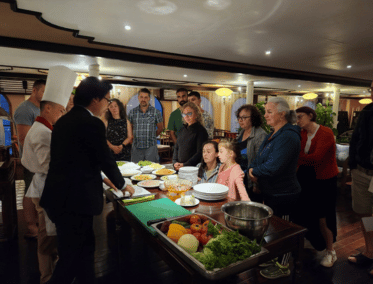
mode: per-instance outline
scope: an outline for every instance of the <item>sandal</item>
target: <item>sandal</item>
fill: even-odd
[[[285,266],[282,265],[277,262],[275,264],[260,271],[260,274],[264,277],[268,279],[275,279],[288,276],[292,273],[291,272],[289,268],[289,264]]]
[[[351,263],[356,264],[358,266],[364,266],[368,264],[372,264],[373,263],[373,259],[367,257],[361,253],[357,253],[357,254],[352,255],[348,257],[348,261]],[[354,257],[356,260],[356,262],[351,261],[350,258],[350,257]]]

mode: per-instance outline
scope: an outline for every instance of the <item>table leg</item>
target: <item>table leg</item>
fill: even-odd
[[[297,240],[298,246],[296,250],[294,252],[293,250],[294,268],[293,279],[293,283],[301,283],[302,269],[302,264],[304,245],[304,236],[298,236]]]

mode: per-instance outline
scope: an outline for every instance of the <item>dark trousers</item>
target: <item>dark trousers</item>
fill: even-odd
[[[56,225],[58,242],[58,249],[59,259],[57,263],[51,279],[47,282],[50,284],[71,284],[75,277],[79,284],[91,284],[95,283],[94,261],[95,239],[93,229],[93,216],[71,213],[64,213],[63,216],[60,216],[54,220]]]

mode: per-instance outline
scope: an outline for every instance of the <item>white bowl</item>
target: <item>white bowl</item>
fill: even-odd
[[[126,170],[121,170],[121,172],[122,176],[127,177],[129,177],[140,174],[141,172],[139,170],[131,169],[124,169]]]
[[[142,173],[144,173],[148,174],[153,173],[151,172],[155,170],[153,168],[149,166],[144,166],[146,167],[143,167],[140,169]]]

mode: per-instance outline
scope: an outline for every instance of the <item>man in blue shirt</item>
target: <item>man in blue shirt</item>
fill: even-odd
[[[138,97],[139,101],[139,106],[131,110],[128,117],[133,131],[134,138],[132,147],[131,158],[132,162],[137,163],[142,160],[146,160],[154,162],[158,162],[159,160],[157,146],[157,141],[156,137],[163,131],[163,119],[160,111],[150,105],[150,90],[144,88],[139,91]]]

